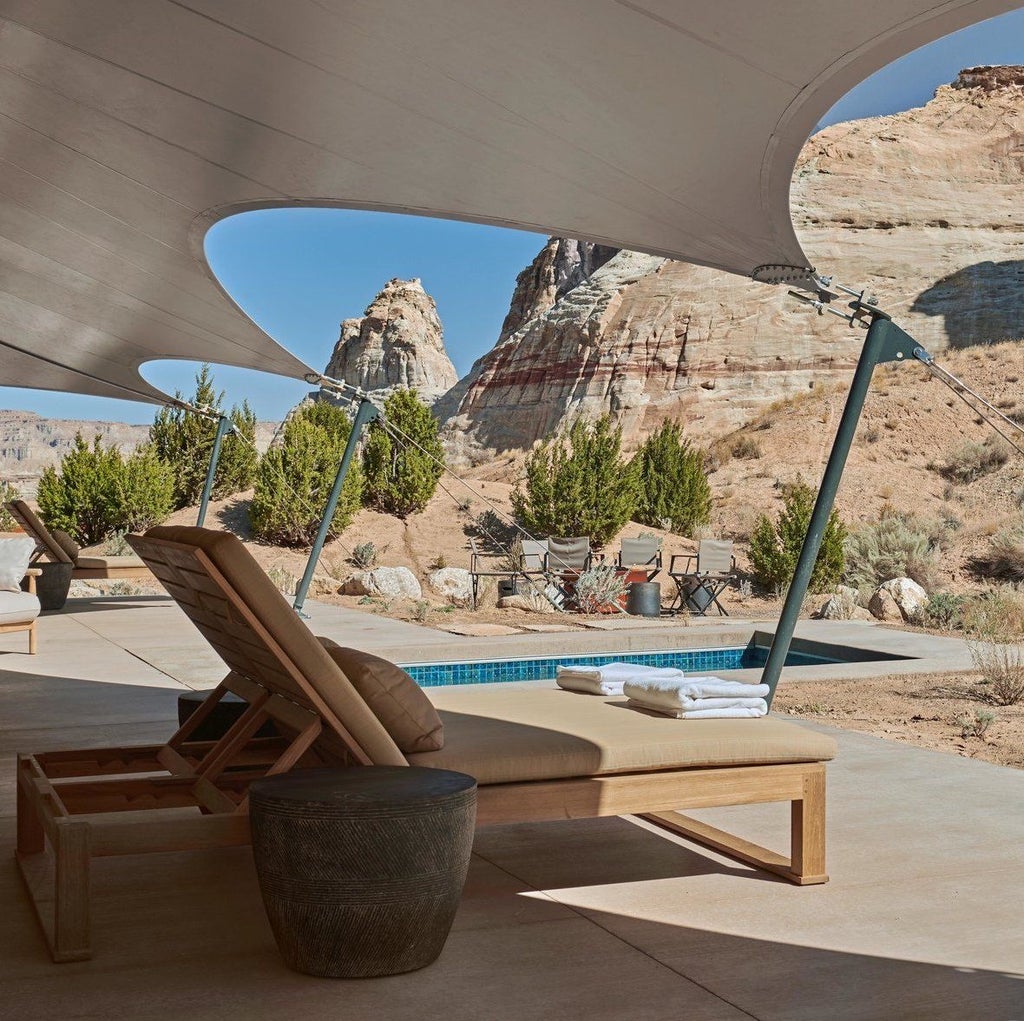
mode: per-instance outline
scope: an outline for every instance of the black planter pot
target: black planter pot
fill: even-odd
[[[54,562],[38,562],[32,566],[39,567],[42,573],[36,580],[36,590],[42,610],[60,610],[65,604],[70,587],[73,564]]]

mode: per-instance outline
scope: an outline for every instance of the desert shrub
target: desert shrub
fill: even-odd
[[[996,718],[996,714],[990,711],[975,708],[971,715],[964,714],[955,721],[961,729],[961,736],[965,739],[973,737],[983,739],[989,728]]]
[[[218,422],[177,407],[165,407],[158,412],[150,429],[150,437],[159,458],[171,468],[174,476],[174,503],[177,508],[199,504],[204,487]],[[253,487],[258,459],[254,445],[256,418],[246,401],[240,406],[233,406],[227,415],[241,437],[231,432],[224,437],[214,479],[212,498],[219,499]],[[209,408],[219,414],[223,407],[224,393],[216,393],[209,365],[204,364],[195,377],[196,388],[193,396],[185,397],[177,391],[176,398],[198,407]]]
[[[574,585],[575,601],[584,613],[598,613],[606,606],[616,604],[627,589],[625,576],[616,571],[615,567],[609,564],[599,564],[580,574]]]
[[[997,705],[1007,706],[1017,704],[1024,696],[1024,649],[1017,642],[974,639],[967,641],[974,667],[982,674],[986,697]]]
[[[765,514],[756,523],[750,540],[749,557],[754,578],[763,587],[778,591],[788,585],[793,576],[814,506],[816,492],[801,479],[785,488],[783,508],[774,522]],[[834,509],[828,519],[810,582],[809,591],[820,592],[831,590],[843,575],[846,529]]]
[[[380,557],[388,547],[378,548],[374,542],[368,540],[367,542],[355,545],[349,558],[349,562],[358,569],[370,570],[377,566]]]
[[[845,582],[855,588],[873,587],[892,578],[909,577],[927,589],[933,588],[936,582],[935,539],[934,532],[912,515],[891,511],[882,514],[877,522],[867,525],[848,535],[844,545],[845,568],[843,573]]]
[[[268,450],[259,463],[250,514],[253,533],[256,537],[284,545],[308,545],[315,539],[351,428],[349,417],[343,409],[322,400],[301,406],[285,425],[280,443]],[[352,459],[328,534],[337,537],[350,523],[362,503],[363,475],[358,459]]]
[[[731,456],[735,459],[757,459],[763,456],[762,448],[759,442],[751,436],[741,435],[732,444],[730,448]]]
[[[988,589],[966,601],[964,609],[964,629],[976,637],[997,641],[1014,641],[1024,637],[1024,591],[1013,585],[1002,585]]]
[[[1002,466],[1008,460],[1009,451],[1005,443],[989,437],[982,443],[970,441],[962,445],[948,456],[944,464],[934,466],[941,476],[955,483],[970,483]]]
[[[971,569],[981,577],[1003,581],[1016,582],[1024,582],[1024,520],[1014,526],[1000,532],[992,539],[986,552],[973,558],[970,562]]]
[[[594,546],[603,546],[625,525],[635,511],[638,494],[637,466],[635,460],[626,465],[621,453],[621,429],[612,429],[610,417],[605,415],[592,424],[577,419],[566,437],[549,439],[534,450],[525,461],[523,487],[517,486],[512,495],[513,512],[526,531],[536,535],[589,536]]]
[[[704,455],[683,438],[681,428],[677,423],[666,422],[646,440],[634,457],[639,487],[635,519],[644,524],[666,528],[679,534],[691,535],[695,529],[710,522],[711,492],[704,463]]]
[[[7,508],[7,503],[21,498],[21,493],[13,484],[5,480],[0,480],[0,531],[7,532],[20,530],[20,526]]]
[[[141,446],[126,458],[115,444],[104,448],[98,435],[91,446],[78,433],[73,448],[62,460],[58,468],[51,466],[44,470],[38,487],[37,498],[42,517],[49,527],[65,530],[82,546],[90,546],[102,541],[114,533],[143,530],[167,516],[173,508],[173,475],[149,444]]]
[[[957,630],[964,627],[964,613],[968,601],[965,596],[946,592],[937,592],[930,596],[924,610],[924,623],[928,626],[945,630]]]
[[[363,462],[366,482],[365,495],[367,503],[382,511],[404,518],[424,509],[436,490],[444,466],[444,453],[438,437],[438,424],[427,405],[418,398],[414,390],[397,390],[386,399],[383,410],[384,421],[395,428],[397,435],[391,434],[379,420],[370,424],[363,450]]]

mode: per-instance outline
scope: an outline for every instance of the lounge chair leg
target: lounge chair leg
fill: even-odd
[[[825,855],[825,808],[826,802],[824,769],[806,774],[803,781],[804,797],[791,803],[791,857],[793,874],[801,877],[801,883],[818,883],[827,881]]]
[[[29,630],[29,655],[35,655],[37,651],[37,635],[35,622],[34,621]]]
[[[84,822],[61,822],[56,827],[55,863],[56,867],[56,889],[52,954],[54,960],[58,962],[85,960],[91,958],[89,903],[90,860],[89,847],[89,825]]]

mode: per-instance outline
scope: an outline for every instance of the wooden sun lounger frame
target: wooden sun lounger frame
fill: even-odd
[[[112,580],[134,578],[152,578],[151,571],[146,566],[130,565],[108,565],[101,568],[80,566],[54,538],[40,520],[34,521],[27,517],[18,505],[18,501],[7,502],[7,509],[28,536],[37,542],[37,556],[44,553],[57,563],[72,564],[71,580]]]
[[[166,744],[19,755],[17,769],[17,860],[55,962],[90,959],[89,870],[92,857],[243,845],[250,842],[246,790],[252,779],[301,765],[372,764],[368,756],[204,552],[190,545],[132,536],[132,543],[233,671]],[[825,766],[818,762],[672,770],[488,785],[478,788],[478,825],[635,814],[690,839],[802,885],[825,883]],[[791,857],[786,857],[677,813],[679,807],[701,808],[777,801],[791,801]],[[227,691],[246,699],[251,706],[218,742],[193,742],[188,739]],[[287,737],[256,739],[252,736],[270,718]],[[152,810],[199,808],[200,814],[153,818]],[[247,677],[238,669],[247,659]]]
[[[37,618],[33,617],[32,621],[22,622],[13,622],[0,624],[0,633],[28,632],[29,644],[28,651],[30,655],[35,655],[37,651]],[[27,579],[27,591],[34,595],[36,591],[36,578],[42,574],[40,569],[31,567],[26,570],[25,575]]]

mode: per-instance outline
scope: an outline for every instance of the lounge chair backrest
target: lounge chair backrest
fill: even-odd
[[[729,540],[704,539],[699,541],[697,564],[697,573],[725,574],[730,573],[733,569],[732,555],[733,543]]]
[[[619,558],[619,566],[642,565],[648,565],[656,559],[661,549],[662,541],[658,536],[640,536],[632,538],[623,538]]]
[[[552,537],[548,539],[548,546],[549,552],[547,566],[549,570],[556,571],[565,569],[576,570],[583,570],[587,568],[590,557],[590,541],[588,536],[578,537],[560,538]]]
[[[241,542],[229,533],[188,526],[157,526],[143,536],[129,535],[128,541],[234,673],[319,713],[325,730],[340,740],[357,759],[381,765],[405,765],[407,760],[335,662],[299,618]]]
[[[538,573],[543,570],[545,559],[548,553],[548,540],[533,540],[525,539],[520,542],[524,563],[524,571]]]
[[[70,564],[74,562],[51,534],[46,526],[24,500],[18,499],[8,502],[7,507],[11,514],[18,522],[29,536],[35,540],[40,548],[50,556],[55,562]]]

